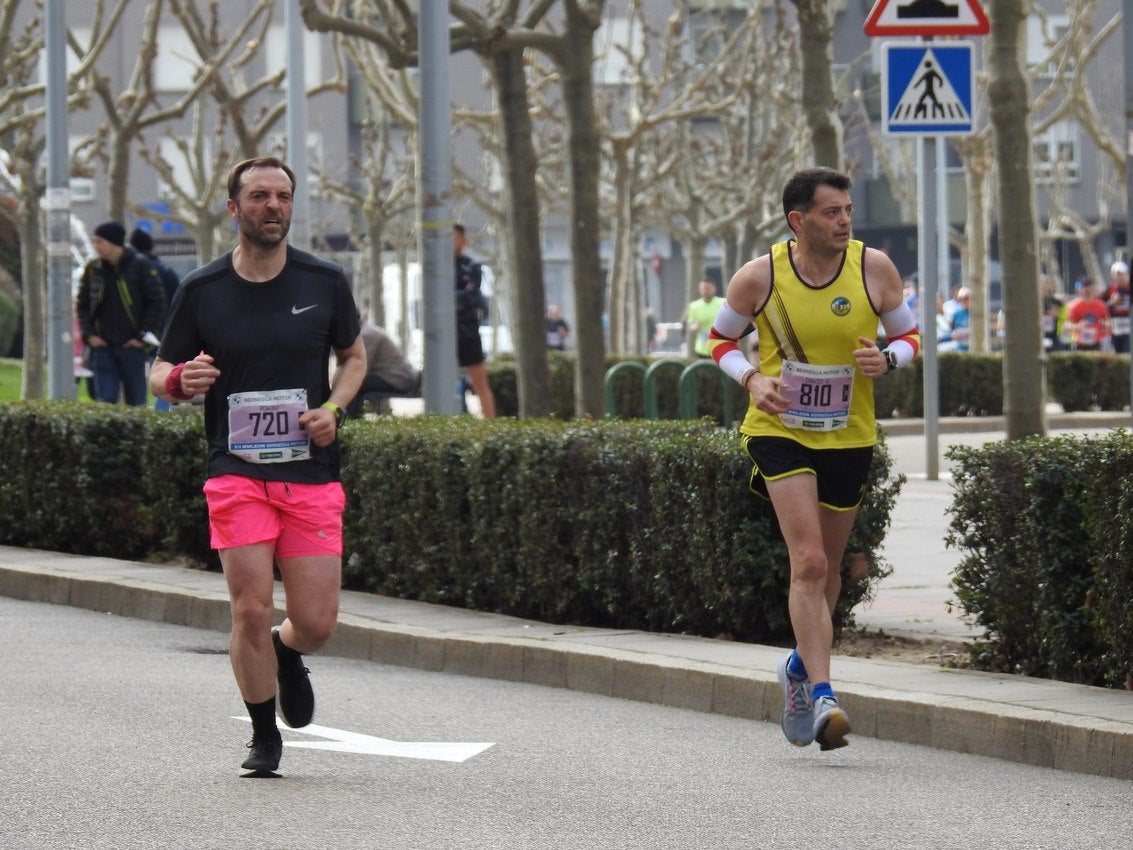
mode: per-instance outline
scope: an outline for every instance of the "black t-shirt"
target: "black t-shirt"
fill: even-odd
[[[455,284],[457,301],[456,308],[457,332],[461,335],[479,335],[479,327],[482,316],[487,312],[487,303],[481,291],[482,271],[481,265],[462,253],[454,257]]]
[[[202,351],[212,356],[221,375],[205,396],[205,420],[209,449],[208,477],[234,473],[258,479],[304,483],[325,483],[339,479],[338,441],[321,448],[310,443],[311,459],[279,463],[250,463],[228,452],[228,398],[231,393],[305,388],[308,407],[314,409],[330,398],[329,366],[332,349],[348,349],[360,333],[360,321],[349,283],[339,266],[288,246],[287,262],[281,274],[267,283],[250,283],[235,273],[230,253],[190,273],[178,288],[158,353],[162,360],[176,364],[192,359]]]

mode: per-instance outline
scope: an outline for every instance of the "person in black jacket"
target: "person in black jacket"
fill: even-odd
[[[163,326],[167,304],[161,281],[154,267],[125,243],[125,228],[120,222],[110,221],[99,225],[94,231],[93,244],[98,257],[88,262],[82,274],[76,307],[83,342],[89,347],[94,399],[115,404],[122,394],[127,405],[144,406],[147,401],[147,345],[154,345]]]
[[[150,234],[140,228],[135,228],[129,239],[129,244],[155,268],[162,283],[166,299],[167,309],[172,303],[173,297],[180,282],[177,272],[154,253],[155,243]]]

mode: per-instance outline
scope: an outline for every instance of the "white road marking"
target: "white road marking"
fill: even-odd
[[[322,741],[284,741],[284,746],[405,758],[412,758],[453,762],[463,762],[491,747],[495,743],[423,742],[401,742],[312,724],[300,729],[290,729],[279,720],[279,729],[329,739]],[[250,723],[250,718],[237,716],[232,718]]]

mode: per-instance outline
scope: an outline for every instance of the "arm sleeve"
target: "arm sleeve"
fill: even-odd
[[[896,352],[898,368],[905,366],[914,361],[920,349],[920,336],[915,319],[907,304],[902,302],[898,307],[881,315],[881,322],[888,340],[885,350]]]
[[[718,311],[709,334],[708,345],[710,354],[724,372],[741,384],[749,371],[756,368],[748,360],[738,345],[738,341],[750,325],[750,320],[735,310],[726,301]]]

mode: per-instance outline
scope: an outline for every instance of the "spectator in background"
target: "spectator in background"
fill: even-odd
[[[150,234],[136,227],[131,234],[129,240],[130,245],[153,266],[161,280],[165,294],[167,306],[172,304],[173,297],[180,282],[179,276],[170,266],[155,255],[154,250],[154,242]]]
[[[564,351],[567,338],[570,332],[569,325],[562,319],[560,306],[552,304],[548,307],[545,319],[547,346],[548,350]]]
[[[1098,288],[1092,279],[1086,278],[1079,281],[1078,294],[1067,306],[1065,325],[1070,335],[1072,350],[1101,351],[1108,343],[1110,332],[1109,310],[1105,302],[1098,295]]]
[[[346,409],[348,416],[356,418],[361,415],[364,396],[368,393],[375,392],[417,397],[421,394],[421,373],[408,362],[392,338],[380,328],[368,322],[364,322],[360,332],[367,359],[367,372],[357,393]]]
[[[717,286],[711,278],[704,278],[699,283],[700,298],[689,303],[682,321],[687,322],[687,329],[695,335],[694,350],[697,356],[703,358],[711,357],[708,342],[709,331],[724,299],[717,295]]]
[[[910,310],[916,317],[919,304],[918,287],[915,275],[911,275],[903,280],[903,296],[905,304],[909,307]]]
[[[1116,353],[1130,353],[1130,315],[1131,305],[1130,282],[1130,267],[1125,261],[1115,261],[1111,267],[1111,281],[1104,297],[1110,314],[1112,347]]]
[[[486,418],[496,418],[495,399],[488,380],[485,357],[479,330],[480,323],[487,313],[487,303],[481,291],[482,267],[464,253],[468,243],[465,228],[460,224],[453,224],[454,267],[456,298],[456,321],[458,362],[467,374],[473,390],[480,402],[482,415]]]
[[[644,314],[646,341],[647,353],[653,353],[657,347],[658,325],[656,315],[651,307],[645,307]]]
[[[962,287],[958,284],[952,286],[950,291],[951,295],[943,304],[943,312],[950,324],[952,315],[960,306],[958,296],[959,292]]]
[[[1065,306],[1065,300],[1060,293],[1056,292],[1051,278],[1045,274],[1040,276],[1040,292],[1042,315],[1043,343],[1046,350],[1061,350],[1063,346],[1061,340],[1061,327]]]
[[[146,368],[148,356],[145,339],[155,342],[163,327],[167,307],[164,292],[156,270],[147,260],[125,244],[125,227],[115,220],[101,223],[94,231],[93,244],[97,257],[88,262],[82,273],[76,307],[83,342],[89,347],[94,400],[115,404],[122,394],[127,405],[144,406],[147,402]]]
[[[969,306],[970,302],[970,290],[966,287],[961,287],[956,291],[955,299],[957,306],[951,313],[949,320],[950,333],[948,338],[956,344],[953,350],[963,352],[969,351],[971,318]]]
[[[154,253],[154,242],[150,234],[140,228],[135,228],[129,238],[130,245],[154,267],[161,281],[165,293],[167,309],[172,305],[172,301],[180,282],[179,276],[172,268],[157,257]],[[171,409],[171,403],[157,396],[154,401],[154,410],[167,411]],[[148,358],[151,363],[157,351],[153,351]]]

